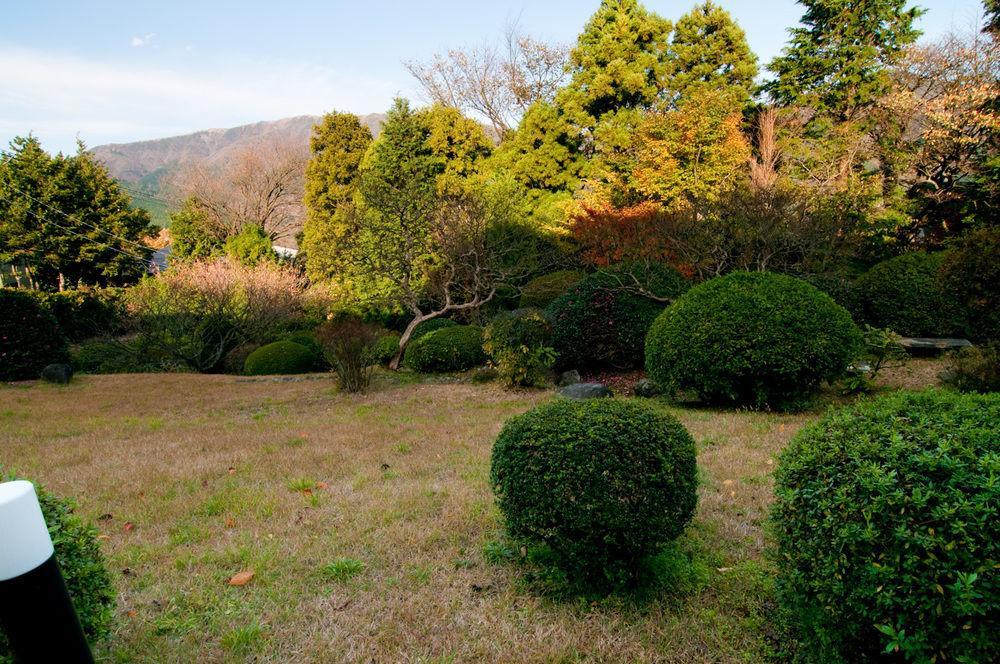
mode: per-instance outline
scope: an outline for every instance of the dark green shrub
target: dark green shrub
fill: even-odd
[[[666,391],[693,390],[704,402],[793,409],[817,389],[821,382],[839,379],[862,348],[863,338],[847,311],[808,283],[792,277],[768,273],[733,273],[695,286],[666,309],[651,327],[646,342],[646,367],[649,377]]]
[[[967,395],[938,391],[899,393],[830,412],[797,435],[782,455],[776,477],[776,502],[771,513],[777,542],[779,600],[795,623],[804,650],[817,662],[881,661],[882,651],[896,652],[911,661],[987,662],[1000,653],[1000,581],[996,572],[1000,554],[1000,483],[996,482],[1000,469],[1000,395]]]
[[[592,366],[631,367],[642,365],[646,332],[668,301],[685,291],[688,284],[679,273],[667,267],[633,264],[592,274],[549,305],[545,311],[553,327],[553,345],[558,355],[558,366],[565,368]]]
[[[38,378],[40,371],[48,364],[69,361],[67,341],[59,329],[55,318],[41,307],[36,298],[21,291],[0,288],[0,381],[21,380]]]
[[[70,290],[52,293],[40,292],[34,293],[44,308],[52,314],[64,335],[72,342],[97,337],[113,336],[123,333],[127,328],[124,289],[116,288]]]
[[[425,335],[436,330],[457,326],[458,323],[450,319],[441,317],[437,317],[419,323],[414,329],[410,338],[411,343]]]
[[[261,344],[253,342],[248,342],[238,346],[232,350],[224,357],[222,369],[224,373],[232,375],[243,375],[246,360],[251,354],[261,347]]]
[[[244,374],[249,375],[281,375],[307,373],[314,370],[315,362],[315,356],[309,349],[290,341],[280,341],[262,346],[248,355],[244,364]]]
[[[92,645],[110,635],[116,601],[116,593],[100,549],[97,530],[74,514],[75,505],[71,502],[54,496],[36,484],[36,490],[55,550],[55,556],[62,573],[85,635]],[[0,630],[0,661],[5,661],[10,654],[5,636]],[[5,471],[0,466],[0,482],[23,478]]]
[[[284,336],[283,340],[290,341],[298,344],[310,350],[314,356],[313,371],[327,371],[330,367],[324,355],[324,350],[317,338],[315,333],[311,331],[294,331]]]
[[[557,562],[571,577],[589,585],[617,585],[635,578],[640,562],[677,537],[691,520],[696,504],[696,465],[694,440],[675,418],[639,402],[604,399],[580,401],[560,399],[508,420],[492,448],[491,482],[511,536],[549,546]]]
[[[433,331],[408,344],[405,354],[405,362],[407,366],[416,371],[424,373],[462,371],[485,364],[486,359],[482,346],[482,328],[475,326],[465,326],[453,325]]]
[[[946,295],[965,311],[967,319],[967,334],[971,339],[1000,341],[1000,227],[983,227],[969,232],[957,239],[945,254],[941,264],[941,278]]]
[[[352,393],[365,391],[370,384],[373,367],[376,365],[375,348],[382,330],[357,318],[345,318],[326,322],[317,329],[317,336],[329,364],[337,375],[341,390]]]
[[[380,334],[372,351],[374,362],[379,365],[387,366],[399,350],[399,342],[401,335],[397,332],[393,331],[383,330]]]
[[[944,291],[939,273],[943,255],[913,252],[879,263],[858,278],[853,287],[854,310],[859,320],[878,328],[888,328],[903,336],[916,337],[940,337],[961,336],[964,330],[961,309]]]
[[[71,363],[78,372],[94,374],[149,373],[179,370],[183,368],[177,361],[145,345],[141,338],[123,339],[105,339],[95,338],[79,343],[71,349]]]
[[[561,270],[537,277],[528,282],[522,289],[520,299],[520,308],[544,308],[559,296],[563,295],[572,287],[584,279],[587,274],[578,270]]]
[[[948,366],[941,374],[943,382],[962,392],[977,392],[981,393],[1000,392],[1000,342],[991,342],[981,345],[962,349],[949,357]]]
[[[552,368],[555,362],[555,352],[551,347],[552,327],[540,309],[520,309],[513,312],[503,312],[496,317],[483,333],[483,348],[492,365],[496,368],[499,378],[509,387],[531,387],[545,385],[549,381]]]

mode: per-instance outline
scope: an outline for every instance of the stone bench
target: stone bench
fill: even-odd
[[[966,339],[944,338],[934,338],[902,337],[899,342],[909,354],[919,356],[935,356],[947,351],[959,350],[963,348],[971,347],[972,343]]]

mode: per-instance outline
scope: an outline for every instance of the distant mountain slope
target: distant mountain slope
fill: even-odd
[[[130,143],[101,145],[90,150],[107,168],[112,176],[119,180],[133,195],[137,204],[149,210],[155,222],[166,226],[168,204],[177,197],[170,189],[170,183],[191,166],[220,164],[240,151],[255,144],[268,142],[307,148],[313,125],[319,120],[319,116],[304,115],[275,121],[267,121],[226,129],[209,129],[185,135]],[[361,116],[361,120],[377,134],[385,117],[382,113]]]

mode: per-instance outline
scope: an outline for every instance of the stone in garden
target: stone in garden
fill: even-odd
[[[576,383],[563,387],[558,393],[565,397],[573,399],[583,399],[606,398],[613,397],[613,393],[606,385],[599,383]]]
[[[559,387],[564,387],[580,383],[581,381],[581,376],[577,370],[570,370],[562,373],[559,379],[558,384]]]
[[[911,355],[937,355],[946,351],[958,350],[972,346],[971,342],[965,339],[945,338],[926,338],[902,337],[899,341],[900,345]]]
[[[40,375],[43,380],[47,382],[61,384],[68,384],[72,378],[74,373],[72,367],[68,364],[60,363],[56,363],[45,366]]]
[[[644,378],[636,382],[633,388],[633,394],[637,397],[653,397],[660,394],[660,390],[653,381]]]

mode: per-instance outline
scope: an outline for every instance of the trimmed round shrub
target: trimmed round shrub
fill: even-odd
[[[316,371],[325,371],[331,367],[324,357],[324,352],[320,343],[318,342],[314,332],[305,330],[292,332],[284,336],[283,340],[290,341],[298,344],[310,350],[314,355],[315,360],[313,370]]]
[[[776,501],[771,515],[777,542],[779,599],[797,627],[802,648],[816,661],[875,662],[888,650],[910,661],[993,662],[1000,649],[1000,519],[997,512],[1000,501],[1000,436],[1000,395],[963,395],[939,390],[920,393],[899,393],[829,412],[820,421],[800,431],[782,455],[776,475]]]
[[[968,232],[956,240],[945,254],[941,264],[941,277],[945,293],[964,309],[967,318],[967,333],[971,339],[1000,342],[1000,227],[986,227]]]
[[[553,325],[553,346],[558,354],[558,365],[563,368],[578,368],[590,366],[608,366],[616,368],[629,368],[642,365],[645,336],[651,324],[663,310],[665,303],[646,296],[648,292],[666,301],[683,293],[689,285],[679,273],[665,266],[648,267],[636,265],[612,268],[589,276],[547,307],[546,314]]]
[[[584,279],[586,275],[581,270],[561,270],[534,278],[523,287],[520,298],[520,308],[544,308],[559,296],[563,295],[572,287]]]
[[[429,373],[463,371],[485,364],[486,357],[482,348],[483,329],[477,326],[468,326],[452,325],[433,331],[408,344],[405,353],[405,365],[418,372]]]
[[[372,350],[373,359],[375,363],[386,367],[395,356],[399,349],[399,343],[401,336],[398,332],[385,330],[381,333]]]
[[[536,307],[500,313],[486,329],[483,336],[483,348],[492,365],[496,368],[498,376],[508,387],[529,387],[545,385],[549,380],[551,371],[555,361],[555,352],[551,347],[552,327],[542,311]]]
[[[38,378],[42,369],[49,364],[69,362],[68,345],[54,317],[42,308],[36,298],[23,292],[9,289],[0,289],[0,381],[22,380]]]
[[[853,287],[852,297],[855,311],[859,320],[878,328],[888,328],[903,336],[916,337],[941,337],[960,336],[965,332],[960,308],[952,298],[945,294],[939,272],[943,257],[943,253],[912,252],[881,262],[859,277]]]
[[[697,499],[695,443],[683,426],[672,416],[636,401],[560,399],[508,420],[495,442],[492,450],[491,483],[511,537],[547,545],[570,577],[585,583],[618,585],[635,578],[641,562],[678,536],[692,519]]]
[[[308,373],[314,370],[316,359],[313,352],[306,347],[290,341],[279,341],[259,347],[247,356],[244,365],[244,374],[249,375],[267,375]]]
[[[99,546],[98,531],[74,513],[75,506],[72,501],[60,499],[36,484],[36,489],[41,507],[54,547],[56,558],[85,635],[91,645],[109,636],[114,617],[116,601],[116,592]],[[11,656],[5,636],[0,629],[0,661],[5,661]],[[0,466],[0,482],[23,478],[6,472]]]
[[[863,346],[863,337],[848,312],[826,295],[802,280],[779,274],[738,272],[707,281],[688,291],[663,312],[650,329],[646,342],[646,367],[649,377],[666,391],[691,390],[707,403],[787,409],[797,407],[824,382],[840,378]]]
[[[419,323],[413,331],[411,335],[410,342],[415,341],[425,335],[436,330],[445,328],[458,326],[458,323],[451,319],[441,317],[437,317]]]

